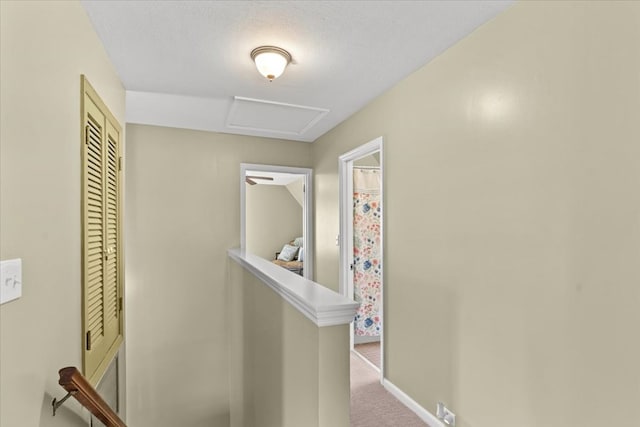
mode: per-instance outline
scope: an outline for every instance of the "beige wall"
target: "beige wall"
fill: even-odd
[[[287,189],[291,194],[300,206],[302,208],[304,205],[304,178],[300,178],[290,183],[286,186]]]
[[[263,283],[233,261],[228,260],[228,302],[230,318],[230,389],[231,427],[349,427],[349,336],[348,325],[343,325],[319,328],[290,304]]]
[[[640,133],[637,117],[640,110],[640,5],[636,2],[522,2],[483,27],[312,145],[144,126],[128,126],[126,207],[129,423],[136,426],[227,425],[236,398],[227,385],[228,349],[226,248],[239,245],[239,162],[310,166],[313,149],[316,187],[316,254],[318,282],[338,288],[338,201],[337,156],[382,134],[385,139],[386,243],[386,358],[388,378],[432,412],[438,399],[446,401],[456,413],[461,427],[603,425],[610,421],[611,407],[624,425],[639,425],[640,343],[635,339],[640,318],[639,262],[640,244]],[[124,120],[124,92],[81,6],[75,2],[1,2],[0,7],[0,258],[23,258],[23,298],[0,307],[0,425],[50,426],[75,424],[71,413],[50,417],[50,398],[64,394],[57,384],[57,368],[80,364],[80,171],[79,74],[85,73],[119,120]],[[170,393],[179,373],[191,386],[183,393]],[[319,352],[318,366],[331,363],[332,353]],[[333,411],[317,406],[321,421]]]
[[[386,366],[388,379],[432,412],[440,399],[457,412],[460,427],[551,427],[570,426],[593,427],[610,424],[613,416],[625,425],[640,425],[640,343],[637,338],[640,319],[640,102],[640,2],[521,2],[428,64],[313,144],[316,179],[317,280],[338,289],[338,249],[333,242],[338,231],[337,156],[380,135],[384,137],[386,245]]]
[[[246,250],[266,259],[274,259],[275,253],[280,251],[285,243],[303,235],[303,210],[286,186],[266,185],[251,185],[245,184],[246,212],[245,224],[246,230]]]
[[[378,152],[375,153],[353,161],[353,166],[370,166],[368,167],[376,166],[380,166],[380,156]]]
[[[79,2],[15,2],[1,1],[0,7],[0,255],[2,259],[23,258],[23,298],[0,306],[0,425],[21,427],[87,425],[65,409],[53,419],[50,404],[52,397],[63,397],[64,391],[57,383],[59,369],[66,366],[81,366],[81,250],[80,185],[81,181],[80,144],[80,75],[84,73],[120,122],[124,124],[125,92]],[[70,401],[64,406],[79,411],[78,405]]]
[[[310,167],[310,144],[149,126],[127,125],[126,245],[127,317],[127,411],[129,424],[137,427],[210,426],[227,426],[229,422],[229,328],[226,298],[226,249],[240,246],[240,162]]]

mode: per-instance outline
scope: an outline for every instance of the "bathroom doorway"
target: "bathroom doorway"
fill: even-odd
[[[384,363],[383,268],[384,251],[383,238],[383,173],[382,138],[380,137],[341,156],[339,160],[340,200],[340,290],[342,294],[357,301],[360,305],[350,331],[351,348],[356,354],[380,373],[380,380],[384,379]]]

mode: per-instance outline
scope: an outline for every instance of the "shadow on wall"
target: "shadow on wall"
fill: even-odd
[[[60,393],[56,397],[48,393],[44,393],[41,410],[41,414],[39,427],[87,427],[90,423],[88,411],[84,410],[80,404],[71,397],[61,406],[56,411],[56,415],[53,417],[52,406],[52,402],[54,398],[60,400],[66,395],[66,391],[60,387]]]
[[[231,338],[230,395],[230,427],[295,427],[312,425],[322,425],[334,427],[344,427],[343,423],[319,424],[321,401],[335,395],[335,389],[323,397],[320,365],[321,341],[319,328],[264,283],[233,261],[228,261],[227,313],[229,317]],[[331,408],[348,422],[348,403],[344,403],[347,411]],[[346,355],[347,343],[346,328],[336,330],[345,337],[344,346]],[[330,349],[333,338],[324,338],[324,342]],[[326,328],[326,333],[330,333],[333,328]],[[347,379],[343,386],[348,390]]]
[[[228,302],[231,333],[231,350],[230,427],[283,426],[283,418],[282,404],[283,398],[283,327],[282,310],[278,310],[272,303],[279,304],[274,299],[275,295],[262,284],[256,281],[254,276],[231,261],[227,260],[227,266],[229,274]]]

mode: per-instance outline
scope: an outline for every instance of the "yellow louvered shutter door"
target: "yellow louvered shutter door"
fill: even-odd
[[[105,243],[104,310],[105,339],[112,343],[120,333],[120,326],[119,299],[120,295],[119,276],[119,229],[118,225],[119,221],[119,163],[119,131],[107,120],[107,131],[105,149]]]
[[[85,95],[85,126],[84,161],[85,223],[84,230],[85,260],[84,264],[85,294],[84,298],[85,310],[85,375],[90,376],[96,369],[100,361],[101,347],[105,346],[104,333],[104,228],[104,200],[103,143],[106,132],[104,128],[105,118],[98,108],[89,96]]]
[[[122,340],[122,330],[120,297],[122,293],[120,259],[120,182],[119,159],[120,129],[89,83],[83,77],[83,147],[82,151],[83,171],[83,319],[84,330],[83,343],[84,348],[83,357],[84,376],[95,386],[110,363]]]

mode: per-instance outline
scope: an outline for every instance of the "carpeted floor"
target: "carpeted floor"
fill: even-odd
[[[357,352],[371,362],[376,367],[380,368],[380,359],[381,361],[380,352],[380,342],[371,342],[373,343],[357,344],[354,347]]]
[[[380,383],[379,373],[365,362],[358,356],[351,352],[351,367],[350,371],[351,381],[351,427],[421,427],[428,426],[421,419],[384,389]]]

